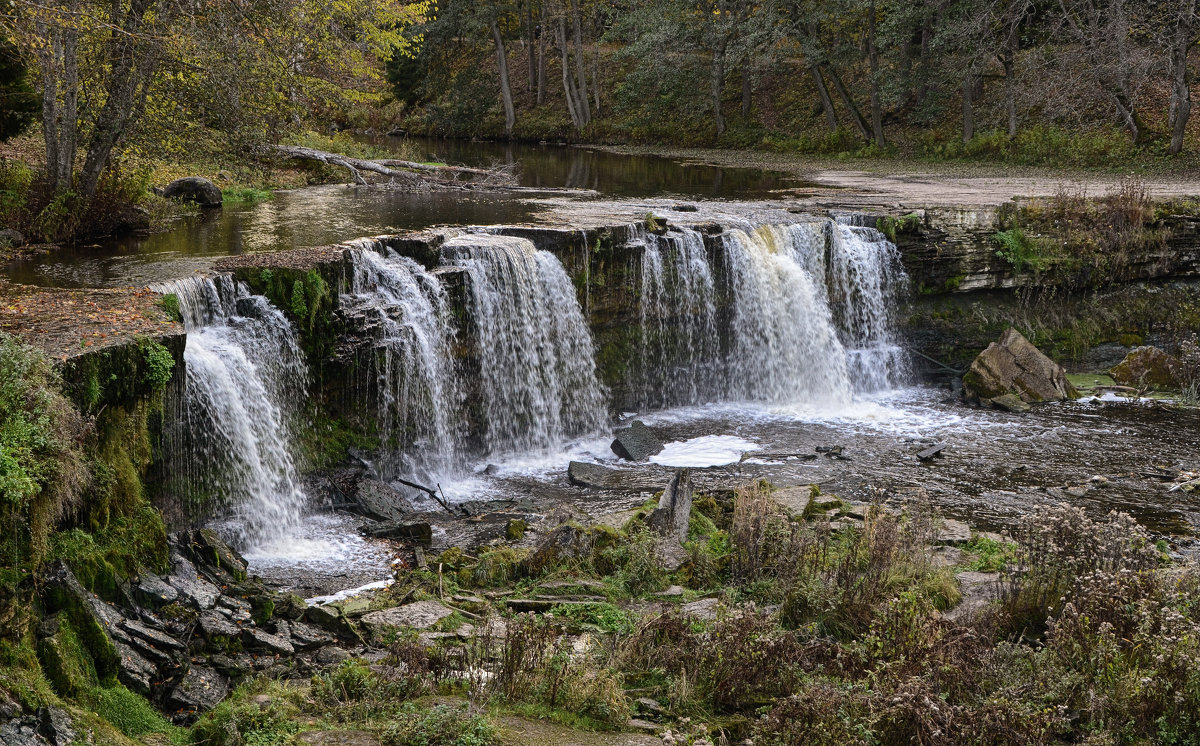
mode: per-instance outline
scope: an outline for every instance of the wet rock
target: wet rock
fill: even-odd
[[[157,679],[159,673],[158,668],[130,646],[118,641],[115,645],[119,658],[118,681],[134,692],[146,696],[150,695],[152,685]]]
[[[289,656],[295,654],[295,649],[290,640],[282,636],[269,633],[259,628],[247,628],[242,630],[242,639],[246,649],[262,651],[271,654]]]
[[[0,691],[0,719],[7,719],[14,718],[22,714],[23,709],[19,702],[7,692]]]
[[[294,594],[286,594],[279,597],[274,606],[274,615],[277,617],[290,620],[300,620],[303,616],[308,606],[305,600]]]
[[[967,402],[988,403],[997,398],[1010,393],[1027,403],[1046,401],[1059,401],[1078,397],[1078,393],[1067,379],[1065,370],[1042,353],[1014,328],[1008,328],[1000,337],[998,341],[989,345],[974,361],[963,377],[963,396]]]
[[[166,705],[173,710],[181,711],[181,720],[190,721],[196,715],[212,709],[226,697],[229,691],[229,680],[214,669],[206,666],[192,666],[166,698]]]
[[[296,620],[288,624],[292,644],[298,650],[311,650],[333,643],[333,638],[316,627]]]
[[[382,634],[389,628],[401,628],[428,629],[452,614],[452,610],[436,601],[421,601],[371,613],[362,617],[362,622],[374,632]]]
[[[621,458],[632,461],[643,461],[661,452],[665,446],[656,433],[639,420],[635,420],[628,429],[619,430],[614,434],[615,438],[611,446],[614,453]]]
[[[416,511],[408,497],[387,483],[373,479],[363,479],[358,484],[354,499],[357,507],[364,515],[385,522],[399,522]]]
[[[157,609],[174,602],[178,599],[179,593],[176,589],[161,578],[155,575],[147,575],[141,577],[133,587],[135,598],[141,603],[150,608]]]
[[[661,483],[657,483],[636,472],[611,468],[591,463],[571,461],[568,467],[568,478],[571,483],[580,486],[604,489],[638,492],[661,489]]]
[[[163,652],[182,652],[186,650],[186,645],[166,634],[135,621],[126,619],[122,624],[123,629],[131,635],[135,640],[149,645]]]
[[[72,719],[66,711],[57,707],[52,706],[41,708],[38,713],[41,734],[51,746],[70,746],[76,740],[76,733]]]
[[[370,609],[372,598],[360,595],[349,598],[339,604],[343,615],[348,618],[357,618],[366,614]]]
[[[91,658],[97,674],[102,677],[115,674],[119,668],[117,652],[109,633],[123,618],[120,614],[82,587],[75,575],[65,563],[60,560],[52,564],[46,573],[43,597],[47,613],[62,612],[69,621],[76,636]]]
[[[936,457],[940,457],[943,451],[948,445],[944,443],[939,443],[922,450],[917,453],[917,458],[921,461],[931,461]]]
[[[180,555],[174,555],[172,559],[172,570],[166,581],[177,590],[181,597],[180,601],[185,601],[193,605],[199,610],[211,609],[215,606],[217,601],[221,596],[220,588],[201,577],[196,568],[188,559]]]
[[[1018,396],[1010,393],[995,397],[988,401],[993,407],[1014,413],[1024,413],[1031,410],[1031,406]]]
[[[178,538],[178,544],[187,554],[201,573],[218,585],[231,585],[243,582],[247,579],[247,561],[226,543],[212,529],[200,529],[181,534]]]
[[[367,531],[368,535],[374,538],[381,538],[396,539],[418,543],[429,547],[432,543],[432,529],[430,523],[425,521],[415,522],[389,522],[381,524]]]
[[[232,639],[236,638],[241,634],[241,629],[223,614],[215,610],[206,610],[200,614],[197,624],[197,628],[206,641],[212,642],[221,638]]]
[[[185,177],[171,182],[164,188],[162,196],[166,198],[195,203],[204,208],[211,208],[222,207],[223,197],[221,189],[208,179],[201,177]]]
[[[36,726],[36,721],[24,720],[10,720],[0,725],[0,743],[4,746],[47,746],[48,742],[41,734]]]
[[[1141,346],[1134,349],[1127,354],[1124,359],[1109,371],[1115,382],[1122,385],[1138,387],[1145,386],[1176,389],[1181,385],[1181,364],[1179,360],[1160,349],[1152,346]]]

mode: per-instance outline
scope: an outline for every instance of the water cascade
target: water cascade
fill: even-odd
[[[599,430],[606,419],[605,399],[596,375],[593,343],[573,285],[558,259],[550,252],[537,250],[527,238],[475,234],[454,238],[441,248],[446,263],[466,270],[469,299],[469,315],[472,320],[482,405],[483,454],[497,456],[553,449],[569,438]]]
[[[223,506],[227,515],[220,527],[242,548],[266,546],[284,539],[298,525],[306,500],[290,449],[289,426],[295,404],[304,400],[308,374],[292,328],[281,312],[225,275],[210,279],[197,277],[173,281],[154,287],[160,292],[177,296],[187,335],[185,352],[186,376],[183,398],[165,439],[167,473],[181,495]]]
[[[356,319],[360,332],[372,341],[370,353],[360,372],[368,379],[363,387],[373,392],[374,423],[384,443],[404,444],[404,448],[385,449],[381,466],[387,473],[409,473],[431,481],[438,475],[456,467],[462,447],[460,422],[461,388],[451,356],[456,333],[450,321],[446,291],[438,279],[415,261],[366,240],[350,251],[352,270],[349,292],[340,299],[345,316]]]
[[[884,390],[903,382],[908,372],[905,355],[895,339],[892,311],[907,282],[895,247],[876,230],[827,221],[779,225],[738,224],[710,240],[691,228],[643,237],[641,269],[641,358],[634,389],[641,408],[731,400],[830,406],[844,406],[855,393]]]

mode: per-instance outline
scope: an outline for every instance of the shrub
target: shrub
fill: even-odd
[[[485,716],[474,713],[467,707],[453,707],[441,705],[430,708],[419,708],[410,704],[402,708],[396,719],[381,735],[383,746],[489,746],[494,743],[497,735],[496,729]]]

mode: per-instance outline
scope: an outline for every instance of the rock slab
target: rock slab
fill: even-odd
[[[408,627],[418,629],[428,629],[453,613],[450,609],[435,601],[420,601],[402,606],[370,613],[362,617],[362,622],[374,630],[381,631],[389,627]]]
[[[1010,327],[1001,336],[998,341],[991,344],[977,357],[963,377],[963,397],[969,402],[990,404],[992,400],[1010,394],[1027,403],[1073,399],[1079,394],[1067,379],[1065,370],[1041,352],[1015,329]]]

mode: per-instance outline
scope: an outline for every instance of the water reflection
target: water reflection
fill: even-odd
[[[209,268],[214,257],[324,245],[358,237],[443,225],[482,225],[521,222],[531,217],[525,194],[447,192],[416,194],[336,185],[281,192],[272,200],[254,205],[231,206],[185,222],[167,233],[129,236],[100,245],[66,248],[53,254],[10,265],[6,273],[13,282],[57,287],[110,287],[140,285],[188,275]],[[477,166],[516,164],[520,186],[541,189],[590,189],[604,196],[629,197],[674,196],[687,199],[757,198],[788,185],[781,175],[752,169],[730,169],[682,164],[662,157],[621,155],[568,146],[507,144],[425,139],[407,143],[425,153],[423,160]],[[382,137],[377,144],[400,146],[401,140]]]

